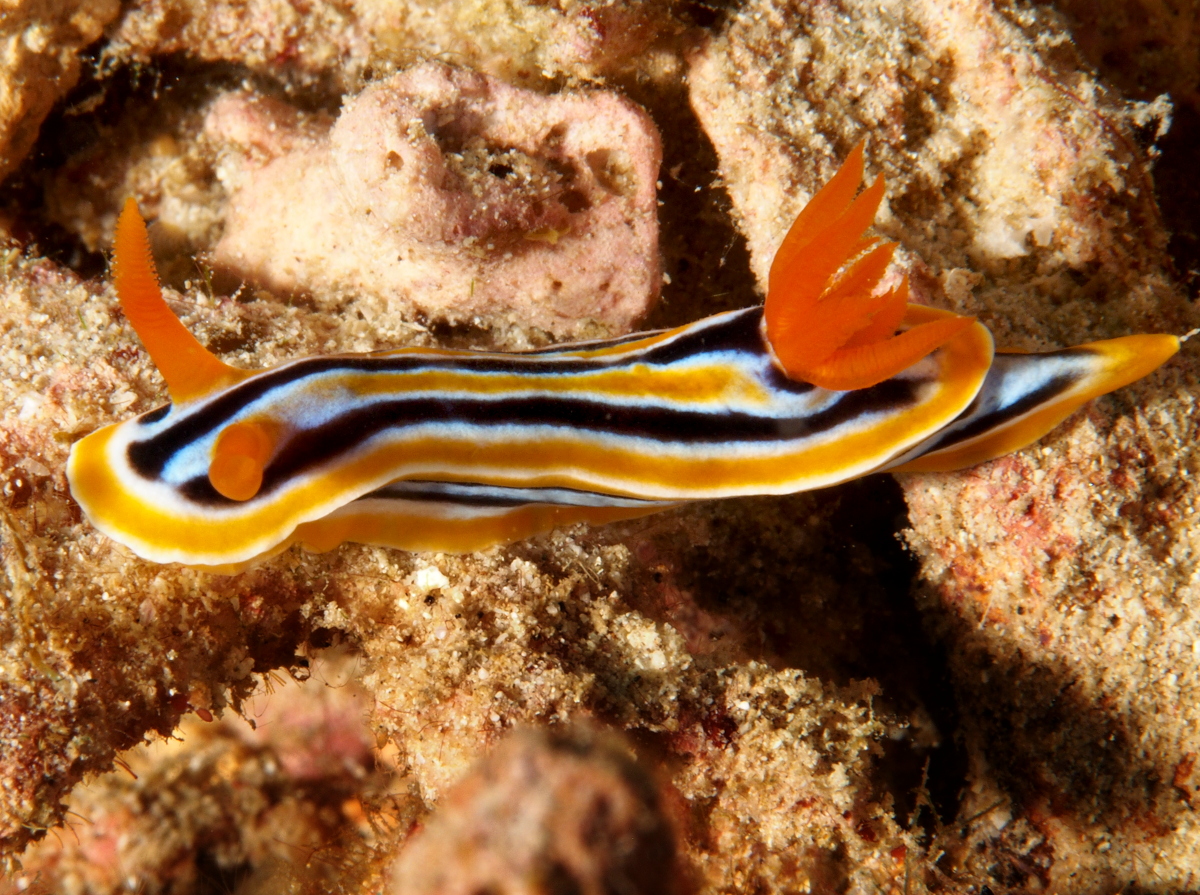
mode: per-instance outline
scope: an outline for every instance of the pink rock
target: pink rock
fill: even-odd
[[[544,96],[465,70],[429,62],[368,88],[348,103],[328,132],[276,103],[236,93],[214,103],[205,127],[209,137],[236,148],[235,164],[224,169],[231,191],[224,235],[214,251],[216,267],[278,292],[348,293],[385,300],[397,313],[421,313],[458,323],[475,317],[504,318],[562,336],[585,333],[588,319],[613,332],[627,331],[656,298],[662,276],[657,253],[656,180],[661,153],[658,135],[648,115],[615,93],[595,91]]]
[[[470,895],[484,891],[544,895],[562,892],[595,893],[607,892],[668,894],[683,891],[671,828],[655,784],[631,759],[621,741],[585,728],[565,728],[547,732],[527,729],[512,735],[450,792],[424,828],[405,847],[392,870],[392,895]]]
[[[326,135],[331,122],[324,118],[310,120],[297,108],[275,97],[235,92],[221,95],[214,102],[205,121],[205,135],[220,144],[232,144],[250,160],[255,158],[264,163],[276,157],[310,148]]]

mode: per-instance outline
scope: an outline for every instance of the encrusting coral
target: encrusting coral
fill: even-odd
[[[207,118],[206,133],[227,151],[219,167],[229,191],[223,236],[213,250],[213,267],[278,293],[310,292],[375,299],[372,315],[419,312],[461,323],[481,314],[503,317],[562,336],[587,331],[588,322],[618,334],[644,316],[662,284],[657,259],[656,180],[661,154],[657,130],[644,112],[612,92],[562,93],[547,97],[465,70],[428,62],[373,85],[347,103],[326,136],[311,123],[298,128],[296,111],[238,93],[217,98]]]

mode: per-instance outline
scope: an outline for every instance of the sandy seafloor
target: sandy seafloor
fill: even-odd
[[[821,493],[700,505],[597,530],[578,526],[472,556],[416,554],[351,545],[318,556],[295,548],[242,575],[220,576],[145,562],[92,529],[68,494],[63,465],[71,442],[96,428],[162,404],[165,388],[115,306],[105,256],[123,197],[136,194],[148,216],[170,303],[207,345],[230,363],[256,368],[301,355],[413,344],[513,348],[679,323],[758,301],[770,259],[792,216],[860,138],[889,191],[876,230],[897,242],[917,300],[981,317],[1004,347],[1037,350],[1142,331],[1184,332],[1197,325],[1200,10],[1153,0],[1024,4],[981,0],[672,2],[152,0],[4,0],[0,12],[0,732],[0,892],[945,892],[1174,893],[1200,890],[1200,440],[1196,342],[1148,379],[1089,405],[1037,445],[962,473],[872,477]]]

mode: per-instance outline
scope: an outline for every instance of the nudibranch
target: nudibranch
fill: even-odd
[[[896,244],[865,237],[884,193],[881,178],[862,190],[862,144],[798,216],[774,258],[765,305],[712,316],[678,328],[515,354],[417,347],[296,359],[257,373],[229,366],[204,348],[169,309],[161,293],[143,220],[131,198],[118,219],[115,244],[115,286],[125,315],[167,383],[171,404],[99,430],[73,444],[67,469],[72,494],[96,528],[149,560],[232,571],[298,543],[316,551],[353,541],[413,550],[469,552],[573,522],[602,523],[647,514],[690,501],[819,489],[881,470],[949,470],[978,463],[1034,442],[1087,400],[1144,377],[1180,349],[1173,335],[1136,335],[1040,354],[995,353],[990,331],[976,320],[908,302],[907,280],[890,290],[879,289]]]

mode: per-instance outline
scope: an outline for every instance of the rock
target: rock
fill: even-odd
[[[109,59],[145,61],[163,55],[184,52],[198,59],[233,62],[274,77],[284,76],[304,85],[331,84],[344,91],[356,91],[373,77],[424,58],[451,56],[455,61],[519,84],[544,84],[555,77],[582,80],[639,69],[663,36],[683,29],[675,17],[677,3],[648,0],[565,0],[551,4],[530,0],[482,0],[448,3],[437,0],[410,0],[404,3],[381,3],[374,0],[312,0],[302,10],[284,0],[149,0],[128,7],[105,49]]]
[[[406,844],[391,871],[393,895],[471,895],[482,891],[515,895],[550,895],[567,891],[590,895],[613,893],[669,895],[683,891],[671,826],[664,814],[662,801],[651,779],[637,766],[620,740],[587,728],[559,728],[546,731],[524,730],[511,734],[476,769],[450,791],[423,828]]]
[[[305,683],[275,681],[271,694],[260,693],[248,706],[253,722],[231,715],[217,721],[190,716],[166,739],[126,751],[114,771],[99,776],[70,794],[71,826],[25,850],[20,870],[0,878],[0,893],[39,892],[115,893],[132,888],[145,893],[190,892],[212,887],[238,892],[357,891],[363,859],[382,844],[376,835],[385,823],[398,825],[400,835],[425,812],[419,802],[398,791],[390,769],[373,760],[364,738],[363,691],[335,674],[321,680],[315,675]],[[331,671],[327,655],[317,659],[323,673]]]
[[[42,122],[53,106],[76,82],[80,75],[80,52],[100,36],[104,28],[117,17],[121,7],[118,0],[99,0],[83,4],[57,2],[53,0],[11,0],[5,3],[0,22],[0,182],[16,167],[34,144]]]
[[[324,135],[310,121],[301,134],[295,111],[242,94],[225,96],[211,108],[206,133],[243,152],[240,170],[225,170],[231,192],[224,235],[213,252],[216,267],[274,291],[369,296],[390,313],[419,313],[453,322],[469,322],[476,316],[507,318],[562,336],[585,333],[590,320],[612,333],[627,332],[655,298],[662,278],[657,255],[656,180],[661,151],[655,127],[644,113],[616,94],[597,91],[541,96],[462,69],[430,62],[372,86],[346,105],[341,116]]]

